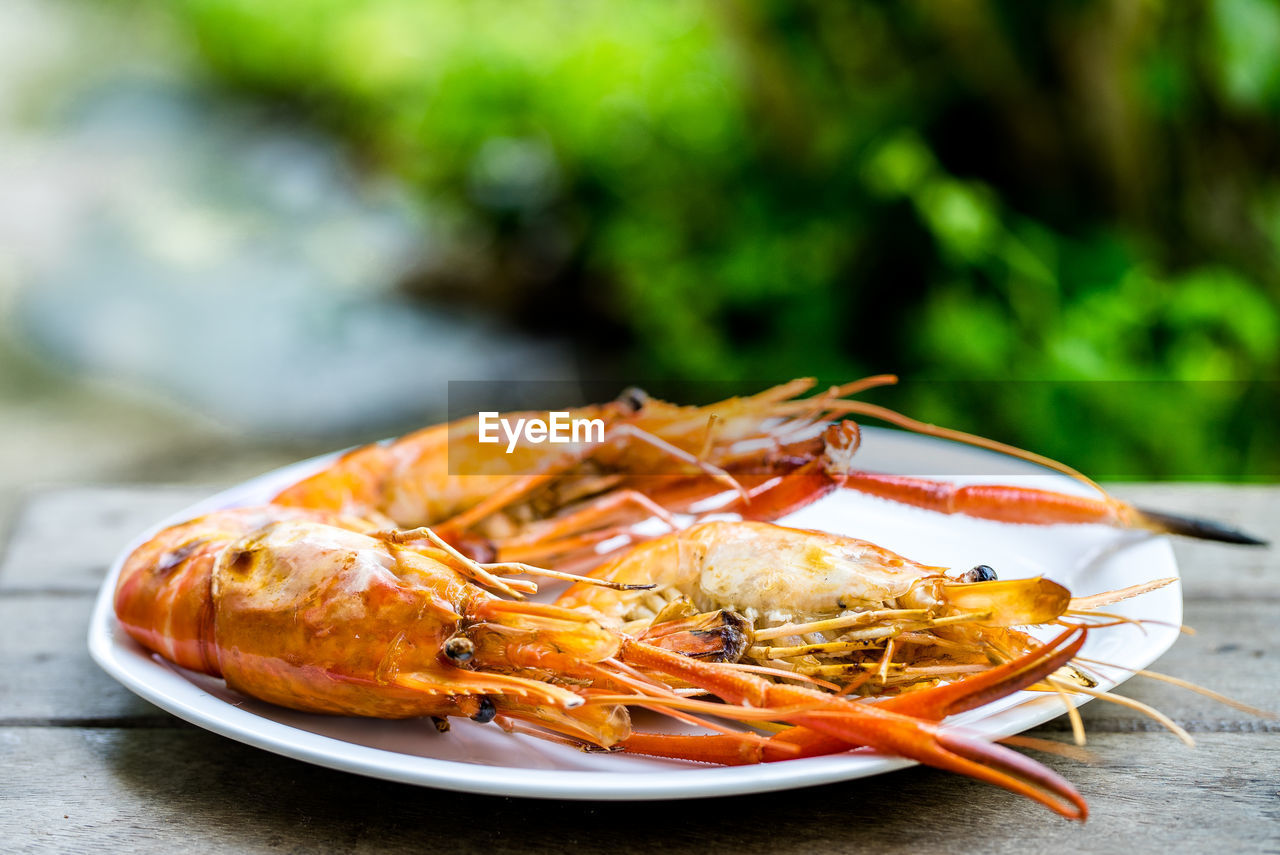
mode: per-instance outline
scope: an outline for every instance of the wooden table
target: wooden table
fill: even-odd
[[[1092,805],[1086,826],[1066,822],[1024,799],[956,776],[918,768],[865,780],[764,795],[675,802],[606,803],[554,802],[475,796],[388,783],[330,771],[257,750],[195,728],[141,701],[100,671],[87,656],[84,636],[92,601],[109,560],[136,530],[210,492],[185,488],[100,487],[43,492],[29,496],[17,518],[0,571],[0,851],[169,851],[190,846],[200,852],[393,850],[498,853],[543,851],[604,852],[835,852],[861,849],[964,852],[1173,851],[1280,852],[1280,722],[1253,717],[1169,685],[1136,678],[1122,691],[1162,709],[1195,735],[1199,747],[1191,751],[1149,720],[1110,704],[1094,702],[1084,709],[1094,763],[1039,756],[1077,784]],[[1247,703],[1280,710],[1280,552],[1179,541],[1176,546],[1185,583],[1186,620],[1198,633],[1181,640],[1157,665],[1164,672],[1202,683]],[[1126,484],[1117,493],[1150,506],[1234,521],[1248,530],[1280,542],[1280,487]],[[1065,741],[1066,721],[1059,718],[1033,733]]]

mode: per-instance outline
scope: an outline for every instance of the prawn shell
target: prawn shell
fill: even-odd
[[[943,588],[943,594],[949,606],[958,611],[991,611],[991,617],[976,622],[984,625],[1004,627],[1041,624],[1056,620],[1069,608],[1071,597],[1069,590],[1057,583],[1041,577],[971,583],[948,583]]]
[[[270,506],[221,511],[162,530],[127,559],[115,600],[120,622],[141,644],[180,665],[224,679],[228,687],[250,697],[309,712],[388,718],[463,716],[485,721],[499,713],[525,719],[602,746],[614,745],[630,733],[626,709],[612,705],[586,705],[572,687],[591,682],[596,664],[617,655],[620,640],[590,617],[551,606],[501,600],[468,579],[465,563],[446,551],[425,544],[396,542],[369,521],[326,512]],[[470,640],[471,654],[464,661],[443,654],[446,640]]]
[[[582,460],[593,446],[582,444],[517,444],[509,454],[507,437],[498,430],[498,442],[479,442],[479,417],[470,417],[449,423],[424,428],[393,441],[368,445],[349,451],[325,469],[283,490],[271,501],[275,504],[324,509],[368,516],[373,512],[387,517],[403,528],[432,525],[464,512],[511,483],[512,476],[560,474]],[[605,404],[568,411],[571,419],[603,419],[606,425],[617,418],[618,405]],[[547,418],[546,412],[503,413],[507,420]]]
[[[114,606],[117,619],[124,630],[140,644],[185,668],[217,676],[221,673],[213,637],[213,608],[210,590],[214,563],[228,543],[271,523],[290,519],[341,520],[344,525],[358,526],[362,523],[321,512],[279,507],[262,507],[223,510],[165,529],[133,551],[123,565],[115,594]]]
[[[459,714],[453,693],[435,693],[397,686],[393,680],[401,671],[424,677],[437,675],[443,685],[455,669],[440,663],[438,653],[443,641],[457,629],[459,612],[472,595],[466,582],[446,567],[435,573],[407,568],[378,540],[342,528],[289,520],[267,526],[227,546],[216,561],[212,583],[214,626],[224,678],[230,688],[275,704],[308,711],[389,718]]]
[[[372,444],[349,451],[325,469],[281,491],[271,502],[282,505],[327,510],[370,517],[381,515],[406,528],[437,524],[462,514],[511,484],[512,476],[580,476],[579,465],[590,458],[597,468],[635,477],[688,474],[683,466],[673,466],[669,453],[640,442],[518,445],[508,454],[507,437],[499,430],[499,442],[479,442],[479,418],[472,416],[449,423],[423,428],[391,441]],[[768,422],[776,407],[813,387],[813,380],[802,378],[751,396],[730,398],[707,406],[681,406],[646,397],[637,408],[619,401],[564,410],[571,419],[602,419],[608,428],[624,422],[691,455],[699,453],[711,433],[723,444],[768,434]],[[548,418],[545,412],[504,412],[501,417],[513,424],[516,419]]]
[[[920,564],[866,541],[826,533],[747,521],[736,522],[712,521],[650,541],[594,571],[591,576],[625,584],[655,584],[660,588],[674,588],[702,611],[724,608],[768,614],[779,620],[812,618],[860,607],[881,607],[907,597],[918,608],[937,604],[925,580],[940,578],[941,568]],[[587,606],[608,617],[620,620],[637,595],[578,583],[559,599],[561,606]]]

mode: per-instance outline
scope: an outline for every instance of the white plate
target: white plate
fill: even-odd
[[[89,651],[102,668],[134,692],[179,717],[214,732],[280,754],[337,769],[395,781],[494,795],[595,800],[690,798],[778,790],[868,776],[908,766],[911,762],[863,751],[744,767],[727,768],[614,754],[590,754],[469,721],[456,721],[444,736],[422,721],[383,721],[313,715],[280,708],[238,695],[217,680],[183,670],[142,649],[117,626],[111,606],[117,577],[127,553],[162,527],[216,509],[264,502],[281,489],[329,463],[333,454],[280,469],[213,496],[144,531],[114,562],[102,586],[89,627]],[[1165,538],[1095,526],[1018,526],[936,514],[863,496],[845,489],[785,519],[785,523],[859,536],[928,564],[965,568],[982,563],[995,567],[1003,579],[1041,574],[1066,585],[1077,597],[1178,574],[1172,550]],[[1081,485],[1046,470],[961,445],[889,430],[866,429],[858,464],[873,470],[947,474],[968,482],[1001,482],[1080,492]],[[1145,668],[1172,645],[1183,615],[1179,584],[1107,608],[1111,612],[1162,623],[1104,628],[1090,634],[1083,655],[1132,668]],[[1010,736],[1063,714],[1063,701],[1055,696],[1021,692],[947,722],[990,737]],[[1125,672],[1109,670],[1103,689],[1124,681]]]

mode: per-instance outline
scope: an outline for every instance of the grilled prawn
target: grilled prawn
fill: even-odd
[[[947,568],[923,565],[860,539],[757,522],[713,521],[649,541],[594,571],[591,576],[617,584],[612,588],[578,583],[558,598],[561,606],[589,609],[607,623],[657,643],[678,629],[685,654],[700,655],[690,639],[700,639],[709,651],[720,645],[711,631],[693,635],[708,614],[726,610],[741,615],[749,625],[743,660],[877,694],[925,686],[989,669],[1038,648],[1040,641],[1013,627],[1051,624],[1072,608],[1071,594],[1065,587],[1045,578],[1000,581],[986,565],[949,576]],[[1173,580],[1162,580],[1093,600],[1092,605],[1123,599]],[[1081,674],[1061,675],[1090,685]]]
[[[591,610],[522,602],[537,585],[494,573],[545,573],[530,566],[480,565],[427,530],[380,530],[373,522],[327,512],[268,507],[226,510],[166,529],[138,548],[124,564],[114,601],[119,621],[136,641],[179,665],[221,678],[239,692],[284,706],[319,713],[395,718],[466,716],[481,722],[522,723],[591,746],[703,761],[741,763],[867,746],[988,781],[1034,799],[1065,816],[1082,819],[1087,811],[1079,794],[1057,775],[1008,749],[940,728],[931,722],[1036,682],[1063,665],[1083,642],[1083,630],[1075,630],[993,671],[885,706],[838,697],[801,685],[771,682],[734,665],[693,659],[609,627]],[[627,710],[635,705],[689,720],[695,715],[793,725],[770,740],[748,733],[676,737],[632,732]],[[671,686],[690,685],[720,698],[721,704],[689,698]]]
[[[567,569],[584,570],[636,543],[688,523],[681,515],[733,514],[746,519],[772,521],[841,487],[933,510],[1014,523],[1095,523],[1170,532],[1240,543],[1259,541],[1220,524],[1144,511],[1109,496],[1080,473],[1046,458],[983,438],[922,423],[850,396],[897,379],[887,375],[866,378],[805,398],[815,381],[798,379],[749,397],[732,398],[703,407],[676,406],[630,389],[616,401],[569,411],[569,417],[599,419],[605,426],[602,439],[557,445],[519,443],[513,448],[479,442],[476,418],[425,428],[397,440],[355,449],[318,473],[280,492],[275,504],[388,517],[401,527],[428,526],[476,559],[531,562]],[[864,415],[915,431],[968,443],[1036,462],[1065,473],[1097,489],[1096,498],[1004,485],[968,485],[863,471],[854,466],[861,432],[849,415]],[[537,414],[507,414],[508,421]]]

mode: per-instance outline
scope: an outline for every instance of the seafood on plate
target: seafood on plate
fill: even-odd
[[[767,761],[865,746],[984,780],[1033,799],[1070,818],[1083,819],[1087,808],[1078,793],[1058,775],[1008,748],[936,725],[942,718],[1043,680],[1079,652],[1086,629],[1070,628],[1050,642],[971,678],[876,704],[832,694],[801,681],[768,679],[747,667],[689,657],[619,630],[591,610],[523,601],[537,586],[522,575],[568,575],[525,565],[481,565],[426,529],[385,531],[370,521],[326,511],[271,506],[220,511],[162,530],[127,557],[118,580],[114,607],[121,626],[141,645],[182,667],[224,679],[230,688],[263,701],[311,712],[383,718],[466,717],[596,748],[730,764]],[[635,706],[712,728],[709,736],[634,733],[628,711]],[[787,725],[772,737],[728,729],[719,720]],[[665,633],[652,621],[648,628],[670,641],[683,629]],[[691,696],[682,686],[716,697],[717,702]],[[625,584],[581,581],[603,587]]]
[[[402,527],[428,526],[464,552],[480,560],[531,562],[580,572],[635,544],[713,514],[772,521],[842,487],[936,511],[1023,524],[1094,523],[1174,533],[1238,543],[1260,543],[1253,537],[1214,522],[1143,510],[1109,496],[1082,474],[1046,458],[987,439],[918,422],[886,408],[853,398],[858,392],[897,381],[882,374],[807,396],[815,381],[801,378],[748,397],[736,397],[705,406],[677,406],[629,389],[616,401],[565,412],[574,418],[598,418],[605,427],[595,440],[556,445],[521,443],[506,447],[478,442],[479,418],[465,419],[416,431],[399,439],[357,448],[273,498],[276,504],[387,518]],[[961,484],[915,477],[864,471],[855,467],[861,432],[850,416],[867,416],[918,432],[956,440],[1035,462],[1074,477],[1096,490],[1094,497],[998,484]]]
[[[744,620],[732,659],[822,680],[842,691],[880,694],[907,691],[989,670],[1037,648],[1042,643],[1021,628],[1087,619],[1091,609],[1173,583],[1171,578],[1075,601],[1064,586],[1045,578],[999,580],[989,565],[961,571],[921,564],[862,539],[759,522],[710,521],[646,542],[594,570],[590,576],[614,585],[576,584],[558,598],[559,605],[591,610],[607,625],[692,656],[725,656],[722,629],[708,625],[708,616],[728,612]],[[1090,689],[1096,684],[1080,671],[1063,671],[1058,678]]]
[[[1003,485],[964,485],[857,470],[858,415],[1016,455],[1091,482],[1060,464],[985,439],[925,425],[850,396],[894,378],[873,377],[803,398],[814,383],[803,380],[703,407],[678,407],[635,392],[573,413],[603,422],[599,438],[554,448],[481,444],[476,420],[441,425],[349,452],[278,494],[270,505],[214,512],[158,533],[126,558],[114,596],[118,622],[136,642],[176,665],[219,678],[244,695],[307,712],[386,718],[468,718],[583,747],[725,764],[775,761],[866,747],[974,777],[1027,796],[1070,818],[1084,819],[1085,802],[1060,776],[1003,746],[938,725],[943,719],[1030,686],[1095,693],[1074,662],[1088,632],[1082,612],[1139,589],[1079,599],[1049,580],[994,580],[983,567],[963,573],[922,565],[862,541],[768,524],[837,489],[849,488],[934,510],[1014,523],[1102,523],[1246,543],[1254,539],[1218,524],[1140,510],[1100,492],[1093,498]],[[629,710],[637,708],[704,727],[710,734],[660,734],[634,731]],[[528,601],[538,588],[528,575],[573,582],[556,605]],[[1018,627],[1056,623],[1062,632],[1043,644]]]

